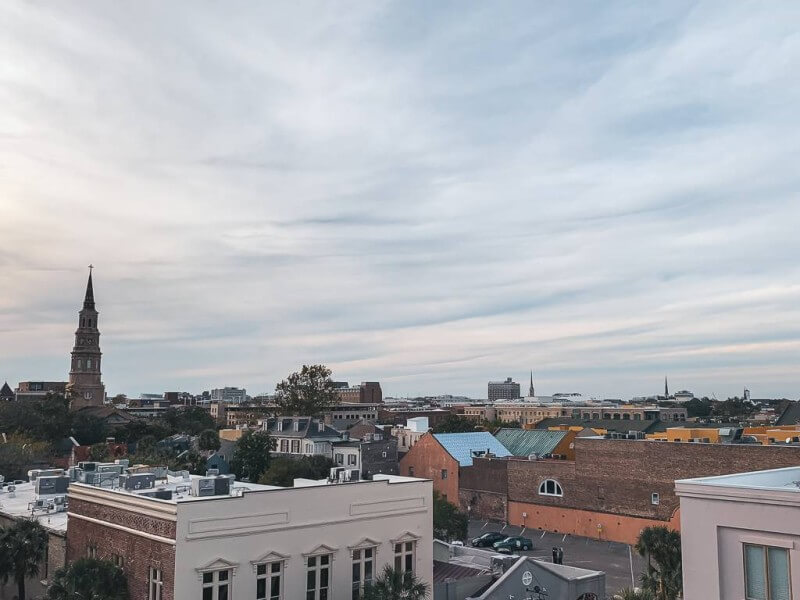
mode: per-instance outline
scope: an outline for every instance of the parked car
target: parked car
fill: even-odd
[[[482,535],[471,540],[472,547],[492,547],[495,543],[503,540],[507,537],[503,534],[496,532],[487,532]]]
[[[533,544],[530,539],[519,536],[511,536],[504,539],[493,544],[493,548],[498,552],[505,553],[510,553],[521,550],[533,550]]]

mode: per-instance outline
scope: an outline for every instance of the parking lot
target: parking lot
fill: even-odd
[[[573,536],[566,534],[545,532],[538,530],[524,530],[519,527],[479,521],[471,521],[469,525],[469,539],[491,531],[497,531],[510,536],[521,535],[533,540],[534,550],[519,553],[548,561],[552,561],[552,546],[558,546],[564,549],[563,564],[578,567],[602,571],[606,572],[606,592],[611,595],[623,588],[638,584],[640,574],[644,568],[644,561],[633,548],[625,544]]]

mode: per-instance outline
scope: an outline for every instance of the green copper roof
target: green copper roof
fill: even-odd
[[[502,428],[494,435],[514,456],[525,457],[533,454],[542,455],[552,453],[561,440],[567,435],[567,431],[529,430],[510,428]]]

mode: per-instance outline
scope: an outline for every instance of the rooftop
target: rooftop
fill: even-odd
[[[472,466],[474,456],[483,456],[488,452],[498,457],[504,457],[511,456],[511,452],[489,432],[467,432],[460,433],[433,434],[436,439],[454,459],[458,461],[460,466]]]
[[[47,529],[58,532],[66,532],[67,524],[67,511],[49,512],[42,510],[34,509],[37,499],[53,499],[60,495],[45,495],[37,496],[34,483],[26,482],[15,485],[13,494],[7,491],[7,487],[3,487],[0,493],[0,514],[15,518],[28,518],[33,516]]]
[[[675,481],[679,487],[689,486],[707,486],[743,490],[761,490],[786,492],[794,494],[800,494],[800,467],[783,468],[718,476],[702,477]]]
[[[503,428],[495,433],[495,437],[515,456],[529,456],[534,454],[543,455],[552,453],[567,434],[567,431],[533,430],[529,430],[510,428]]]

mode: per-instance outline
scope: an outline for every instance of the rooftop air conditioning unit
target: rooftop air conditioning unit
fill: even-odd
[[[124,478],[120,477],[120,485],[129,491],[132,491],[144,489],[151,489],[155,487],[155,482],[156,476],[152,473],[139,473],[125,476]]]
[[[539,455],[535,453],[533,453],[528,455],[528,460],[534,461],[539,459]]]
[[[70,478],[67,476],[40,476],[35,483],[35,490],[37,495],[60,494],[65,494],[69,488]]]
[[[199,497],[207,497],[215,495],[215,478],[199,478],[192,481],[192,495]]]

